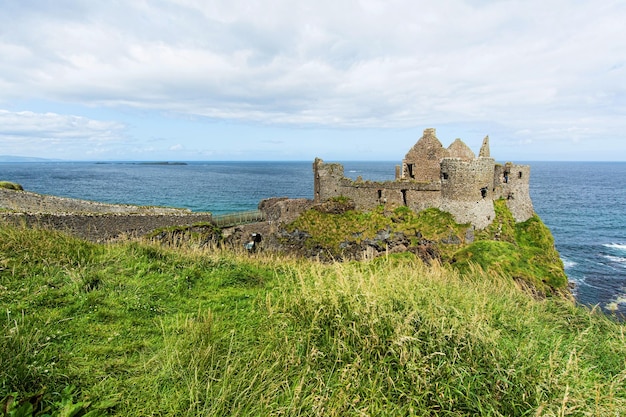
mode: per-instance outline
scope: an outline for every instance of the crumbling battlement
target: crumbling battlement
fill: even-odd
[[[318,158],[313,162],[314,180],[314,201],[320,202],[333,197],[344,196],[354,200],[357,209],[371,209],[379,205],[406,206],[417,212],[429,208],[434,207],[451,213],[459,223],[470,223],[480,229],[488,226],[495,217],[493,201],[504,197],[516,221],[524,221],[531,217],[534,213],[529,191],[530,166],[509,163],[498,165],[490,155],[489,137],[484,138],[478,158],[464,142],[457,138],[446,150],[435,134],[435,129],[426,129],[420,139],[408,152],[400,165],[396,167],[396,181],[375,182],[349,179],[344,176],[343,166],[335,163],[327,164]]]

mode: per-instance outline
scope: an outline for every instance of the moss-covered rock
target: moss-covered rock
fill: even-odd
[[[337,214],[342,214],[348,211],[355,210],[356,206],[353,200],[343,196],[339,196],[327,200],[320,204],[315,205],[313,209],[322,213]]]
[[[214,244],[218,244],[223,240],[222,230],[218,227],[210,223],[199,223],[189,226],[177,226],[161,228],[153,231],[144,237],[147,240],[160,243],[160,244],[170,246],[178,246],[184,244],[195,244],[201,246],[205,246]]]

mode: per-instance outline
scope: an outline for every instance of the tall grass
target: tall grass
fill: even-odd
[[[134,242],[111,245],[94,245],[53,232],[0,227],[0,296],[2,337],[0,341],[0,401],[11,393],[18,402],[35,402],[34,414],[47,408],[58,411],[62,391],[76,385],[74,401],[83,405],[81,411],[123,416],[164,415],[301,415],[314,416],[373,415],[511,416],[620,415],[626,413],[626,340],[623,324],[558,298],[537,300],[518,288],[512,279],[475,268],[462,275],[442,265],[426,266],[417,259],[405,256],[380,258],[369,262],[324,264],[307,261],[200,249],[165,249],[154,245]]]
[[[572,410],[583,410],[596,415],[609,415],[616,410],[624,410],[624,380],[626,376],[624,356],[615,355],[616,351],[624,352],[624,329],[598,315],[557,300],[538,302],[520,291],[508,280],[477,271],[471,280],[466,281],[447,269],[438,267],[427,268],[418,262],[398,265],[380,262],[369,265],[334,265],[329,268],[316,265],[299,277],[297,284],[284,293],[277,305],[286,316],[296,343],[301,349],[296,356],[306,358],[306,368],[310,368],[305,389],[325,403],[335,404],[339,413],[383,415],[393,410],[391,414],[496,415],[523,415],[533,410],[545,415],[566,415]],[[607,328],[617,330],[611,338],[605,339]],[[590,391],[598,395],[593,399],[589,398]]]

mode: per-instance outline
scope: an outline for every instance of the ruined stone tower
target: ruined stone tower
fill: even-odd
[[[459,223],[470,223],[479,229],[488,226],[495,217],[493,200],[504,198],[516,221],[524,221],[531,217],[534,213],[529,191],[530,166],[509,163],[500,166],[490,155],[489,137],[484,137],[478,158],[464,142],[457,138],[446,150],[437,137],[435,129],[425,129],[423,136],[407,153],[400,166],[396,167],[396,181],[375,182],[371,181],[354,181],[345,177],[342,164],[325,164],[321,159],[316,159],[313,165],[314,175],[314,198],[317,203],[332,197],[343,196],[350,198],[355,202],[357,209],[366,210],[381,205],[395,206],[404,205],[417,212],[432,206],[451,213]]]
[[[425,130],[423,135],[413,147],[409,150],[404,159],[402,165],[402,173],[401,178],[410,179],[423,182],[432,182],[438,180],[440,173],[440,161],[443,157],[448,156],[448,152],[435,135],[435,129],[431,128]]]

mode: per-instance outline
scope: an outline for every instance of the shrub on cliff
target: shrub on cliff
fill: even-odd
[[[334,197],[312,207],[312,209],[321,213],[338,214],[342,214],[348,211],[354,210],[356,206],[353,200],[343,196],[337,196],[339,197]]]
[[[19,184],[11,182],[5,181],[0,181],[0,188],[8,189],[12,190],[23,191],[23,187]]]
[[[177,247],[182,245],[203,247],[207,246],[214,247],[218,245],[223,239],[222,230],[218,227],[211,223],[200,223],[189,226],[174,226],[157,229],[147,234],[144,238],[149,241],[157,242],[163,245]]]
[[[453,251],[456,245],[449,245],[450,242],[461,243],[464,238],[469,225],[458,225],[450,214],[435,208],[428,209],[416,214],[406,207],[399,207],[392,211],[388,211],[382,206],[378,206],[375,210],[364,212],[351,209],[340,212],[327,211],[314,208],[303,213],[293,222],[287,226],[287,230],[291,232],[298,230],[306,232],[309,238],[305,243],[310,246],[319,248],[334,259],[351,259],[351,253],[345,249],[356,246],[362,249],[368,245],[372,247],[381,246],[381,251],[395,236],[405,241],[407,250],[414,250],[418,252],[418,247],[425,244],[438,243],[438,252],[445,256],[448,252]]]

